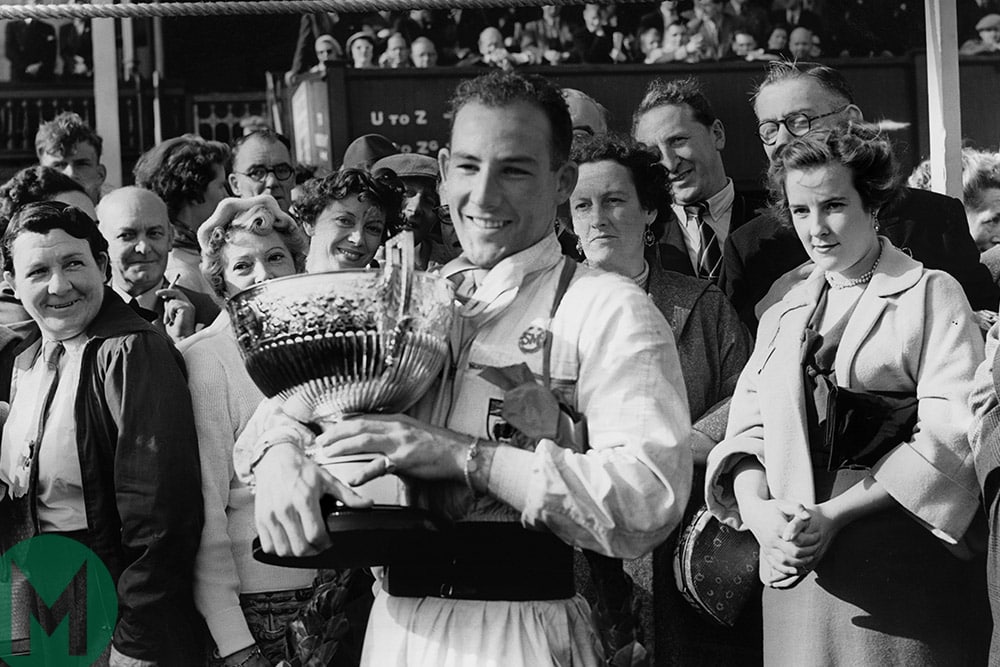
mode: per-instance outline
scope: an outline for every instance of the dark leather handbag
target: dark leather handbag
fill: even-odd
[[[867,469],[873,466],[890,451],[901,443],[910,439],[917,421],[918,400],[914,394],[902,392],[859,392],[835,385],[823,376],[817,376],[816,380],[828,383],[829,395],[823,432],[823,440],[819,448],[827,454],[825,464],[828,471],[832,472],[841,469]]]
[[[722,626],[732,627],[749,601],[758,597],[761,584],[758,573],[759,546],[751,531],[738,531],[719,521],[703,506],[691,519],[678,540],[674,556],[674,575],[678,589],[691,606],[703,615]]]

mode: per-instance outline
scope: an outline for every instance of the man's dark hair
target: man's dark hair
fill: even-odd
[[[2,257],[4,271],[14,272],[12,246],[15,240],[24,233],[46,234],[56,229],[60,229],[75,238],[87,241],[95,261],[99,262],[99,258],[102,253],[106,255],[108,250],[108,242],[101,234],[96,222],[80,209],[62,202],[47,201],[27,204],[15,212],[0,242],[0,253]]]
[[[97,159],[101,159],[103,140],[83,119],[79,114],[71,112],[63,112],[50,121],[44,123],[38,128],[35,138],[35,148],[37,157],[47,154],[57,155],[67,157],[79,143],[89,143],[94,147]]]
[[[679,106],[686,105],[691,109],[695,120],[707,127],[711,126],[717,119],[710,102],[701,89],[701,82],[696,77],[687,77],[679,79],[667,80],[659,78],[652,80],[648,86],[644,96],[633,116],[633,135],[642,115],[654,109],[665,106]]]
[[[154,192],[167,204],[170,220],[174,222],[183,206],[189,203],[203,203],[208,185],[216,177],[215,166],[225,169],[229,156],[229,148],[220,142],[208,141],[196,135],[187,134],[161,142],[142,155],[134,168],[135,184]]]
[[[231,145],[230,156],[227,166],[227,173],[232,172],[237,156],[242,146],[250,140],[255,138],[267,143],[279,143],[289,150],[289,154],[291,154],[291,143],[287,137],[268,128],[261,128],[241,136],[234,140]]]
[[[523,102],[534,106],[543,112],[549,121],[550,129],[552,168],[556,169],[568,160],[573,136],[571,118],[560,88],[542,76],[498,71],[460,82],[449,101],[449,108],[452,114],[451,131],[459,111],[469,103],[477,103],[492,108],[504,107]]]
[[[768,86],[789,80],[804,79],[810,79],[814,81],[829,93],[841,99],[847,104],[854,104],[854,93],[847,81],[839,71],[830,67],[816,63],[803,61],[793,62],[781,60],[768,63],[766,76],[755,88],[751,95],[751,101],[755,102],[761,91]]]
[[[0,235],[5,230],[13,214],[22,207],[30,203],[46,201],[58,194],[68,192],[79,192],[86,195],[86,190],[77,181],[50,167],[35,166],[22,169],[0,187]]]

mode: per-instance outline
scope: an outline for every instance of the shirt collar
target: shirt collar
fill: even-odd
[[[708,208],[707,214],[713,223],[717,223],[727,221],[735,199],[735,191],[732,179],[727,178],[726,184],[720,191],[708,198],[705,202]],[[675,203],[672,207],[678,217],[681,221],[685,220],[686,215],[684,211],[684,206]]]
[[[132,295],[112,280],[111,287],[126,303],[130,303],[133,297],[141,307],[147,310],[155,310],[156,302],[156,291],[166,286],[166,281],[164,278],[160,284],[153,287],[139,295]]]
[[[735,191],[732,179],[727,178],[726,185],[718,192],[707,200],[708,210],[709,215],[716,221],[729,212],[732,208],[735,197]]]
[[[473,264],[463,255],[441,268],[441,275],[452,280],[457,284],[456,290],[460,300],[465,302],[458,313],[464,317],[474,318],[482,323],[496,316],[510,304],[521,286],[529,275],[549,269],[560,261],[562,257],[560,246],[553,228],[552,232],[535,244],[502,260],[489,270],[485,270]]]

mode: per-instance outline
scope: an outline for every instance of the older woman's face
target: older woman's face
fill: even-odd
[[[970,232],[981,252],[1000,244],[1000,188],[988,188],[981,193],[981,206],[974,208],[966,207],[966,211]]]
[[[643,233],[655,218],[655,211],[645,211],[640,204],[632,175],[628,168],[615,161],[608,160],[581,164],[576,187],[569,200],[574,230],[581,241],[589,265],[633,277],[643,269]]]
[[[307,272],[315,272],[333,270],[363,268],[370,263],[382,240],[386,224],[384,212],[377,206],[368,201],[361,201],[356,194],[351,194],[343,199],[333,201],[321,212],[312,226],[306,226],[307,233],[312,237],[307,262]]]
[[[267,234],[261,235],[246,230],[238,230],[231,233],[229,242],[221,249],[226,295],[231,296],[243,289],[270,279],[296,274],[293,258],[282,236],[273,230]]]
[[[785,177],[785,190],[792,221],[800,241],[814,263],[823,270],[851,278],[864,273],[872,267],[866,259],[874,253],[877,240],[872,213],[865,206],[853,184],[852,170],[838,163],[805,170],[790,170]]]

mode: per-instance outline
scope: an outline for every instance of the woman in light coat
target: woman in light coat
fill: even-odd
[[[983,355],[983,342],[959,284],[943,272],[928,270],[877,235],[877,212],[895,196],[897,177],[890,145],[871,127],[853,124],[814,132],[790,142],[774,159],[769,175],[776,213],[791,222],[816,268],[763,315],[754,351],[733,396],[726,439],[710,453],[705,496],[714,515],[734,528],[752,531],[761,546],[761,578],[767,586],[763,598],[765,664],[812,665],[847,664],[970,664],[984,657],[981,559],[971,559],[969,529],[978,506],[978,491],[966,434],[971,417],[966,405],[974,372]],[[915,425],[863,464],[837,466],[826,449],[824,381],[856,391],[916,399]],[[835,448],[864,443],[841,438]]]

